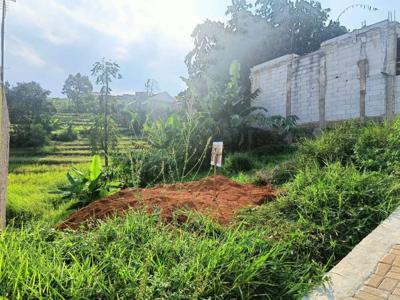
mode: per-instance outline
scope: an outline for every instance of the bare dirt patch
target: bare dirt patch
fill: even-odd
[[[176,210],[183,209],[188,209],[200,212],[210,216],[217,221],[223,224],[228,223],[239,210],[244,208],[257,206],[265,202],[276,198],[280,191],[272,188],[272,186],[259,187],[252,185],[245,185],[236,183],[223,176],[217,176],[214,182],[214,177],[209,177],[196,181],[171,185],[161,185],[153,188],[141,189],[126,189],[100,200],[96,201],[85,207],[75,212],[58,226],[61,229],[77,229],[79,227],[95,220],[102,220],[115,215],[122,216],[131,209],[143,208],[150,213],[159,208],[161,217],[164,221],[171,221]]]

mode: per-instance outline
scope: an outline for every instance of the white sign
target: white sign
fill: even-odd
[[[212,148],[211,161],[211,165],[213,166],[222,167],[222,162],[223,146],[223,142],[214,142]]]

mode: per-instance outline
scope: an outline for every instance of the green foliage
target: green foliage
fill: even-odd
[[[185,61],[188,68],[189,77],[192,84],[202,87],[205,87],[205,73],[213,82],[227,82],[229,78],[225,72],[233,60],[238,60],[242,64],[241,73],[241,87],[247,92],[251,91],[249,77],[251,67],[281,56],[294,53],[302,55],[319,49],[321,42],[348,32],[345,28],[338,23],[329,20],[329,9],[322,9],[320,2],[303,0],[297,1],[292,0],[288,1],[256,0],[253,6],[248,1],[235,0],[228,8],[227,14],[229,15],[227,24],[220,22],[208,20],[196,27],[192,34],[194,41],[194,48],[187,56]]]
[[[43,164],[39,161],[30,163],[19,163],[11,162],[9,169],[7,197],[7,218],[9,223],[13,226],[18,227],[27,222],[35,222],[41,220],[49,224],[53,224],[63,217],[73,201],[67,202],[61,201],[61,195],[51,192],[67,182],[65,175],[67,171],[71,168],[71,157],[58,157],[59,160],[68,159],[62,164]],[[11,157],[12,161],[16,160],[18,156],[27,155],[32,151],[28,149],[23,149],[23,152],[17,154],[15,149],[11,149]],[[76,168],[83,168],[84,164],[78,164]]]
[[[12,147],[38,147],[46,144],[49,140],[51,129],[51,119],[55,111],[52,105],[49,103],[47,98],[50,93],[49,91],[45,90],[36,82],[30,82],[28,83],[18,83],[15,87],[6,86],[6,96],[9,108],[9,111],[11,126],[10,138]]]
[[[52,136],[52,140],[65,142],[69,142],[77,140],[78,136],[77,132],[74,129],[72,125],[67,126],[69,127],[64,128],[59,131],[55,132]]]
[[[226,149],[233,151],[245,147],[247,140],[248,130],[260,119],[265,120],[261,112],[266,112],[265,108],[252,105],[259,93],[259,91],[249,94],[245,93],[240,85],[240,64],[236,59],[230,64],[229,71],[229,80],[225,83],[217,82],[210,79],[207,82],[207,93],[203,95],[199,88],[190,84],[190,81],[186,80],[189,88],[181,97],[186,106],[186,109],[194,109],[202,114],[202,122],[210,128],[214,139],[223,140]]]
[[[398,190],[393,186],[394,181],[392,177],[381,173],[369,172],[361,172],[352,166],[341,166],[338,162],[322,168],[315,166],[310,166],[298,173],[293,182],[287,185],[287,195],[280,199],[281,211],[291,220],[297,223],[298,232],[307,236],[308,245],[303,245],[303,253],[310,253],[313,259],[326,263],[336,262],[344,256],[363,238],[370,232],[400,204]]]
[[[256,159],[247,153],[242,153],[238,152],[233,154],[227,155],[225,161],[224,166],[224,170],[225,170],[229,173],[233,174],[234,173],[238,173],[244,171],[244,172],[252,170],[254,167],[254,160]]]
[[[124,219],[112,220],[89,232],[58,232],[44,223],[18,230],[9,229],[0,234],[0,295],[9,298],[23,298],[74,299],[78,298],[91,299],[95,298],[110,299],[248,299],[252,298],[269,299],[295,299],[302,295],[311,282],[319,282],[323,269],[315,263],[291,254],[291,244],[287,242],[274,242],[266,238],[270,231],[260,228],[225,228],[215,224],[206,219],[190,217],[188,224],[168,226],[159,223],[158,215],[148,217],[142,211],[129,215]]]
[[[67,96],[74,108],[74,112],[87,112],[86,108],[85,101],[91,99],[90,94],[93,90],[92,84],[87,76],[82,76],[79,72],[75,75],[70,74],[66,80],[63,87],[62,93]]]
[[[272,116],[268,118],[265,119],[265,123],[264,127],[269,127],[273,128],[277,130],[282,134],[280,135],[285,135],[285,136],[294,132],[297,127],[297,125],[298,117],[293,115],[291,116],[284,117],[280,116]]]
[[[17,125],[12,128],[10,136],[11,147],[33,147],[37,148],[48,144],[50,140],[49,137],[50,134],[41,123],[35,123],[28,126],[23,125],[21,126]]]
[[[80,201],[76,204],[79,206],[84,206],[93,201],[103,196],[107,195],[108,191],[108,185],[106,180],[102,171],[101,160],[99,156],[95,155],[92,159],[90,169],[87,173],[79,170],[75,168],[71,171],[67,173],[68,184],[63,186],[59,188],[60,193],[63,195],[63,199],[76,199]]]
[[[94,152],[98,152],[102,151],[106,155],[108,155],[108,151],[114,151],[118,145],[118,141],[119,135],[118,128],[113,118],[109,116],[105,117],[104,115],[100,114],[94,117],[91,125],[88,131],[88,138],[91,149]],[[107,121],[104,120],[107,119]]]
[[[354,146],[354,160],[357,165],[367,170],[376,171],[384,170],[388,170],[390,165],[393,161],[387,157],[387,152],[391,150],[389,144],[390,126],[387,124],[380,125],[378,124],[370,124],[359,131],[358,137],[356,142]]]
[[[351,163],[361,170],[380,171],[387,173],[398,173],[399,167],[397,160],[400,154],[400,140],[398,137],[400,133],[399,117],[394,122],[380,123],[371,122],[365,123],[361,123],[357,121],[345,122],[332,129],[329,129],[322,132],[321,136],[315,139],[306,139],[300,144],[297,160],[299,164],[304,166],[311,162],[317,162],[321,167],[328,163],[338,161],[345,165]]]
[[[271,170],[260,170],[256,172],[255,176],[254,183],[258,185],[268,185],[266,184],[280,185],[284,184],[292,180],[295,176],[298,170],[298,166],[296,161],[292,159],[293,160],[286,161],[277,165]]]
[[[112,162],[111,173],[112,171],[117,180],[121,181],[123,186],[144,186],[158,182],[174,182],[186,180],[189,177],[196,176],[200,170],[204,168],[204,164],[210,144],[210,138],[206,136],[207,132],[204,128],[199,115],[187,113],[184,117],[176,114],[170,116],[166,121],[159,120],[154,122],[145,124],[144,129],[146,145],[150,146],[140,149],[135,148],[129,150],[128,153],[115,153]]]
[[[322,166],[328,163],[338,161],[342,162],[344,164],[352,162],[354,151],[354,146],[357,141],[360,131],[363,125],[357,121],[348,121],[337,125],[334,129],[329,129],[322,132],[321,136],[315,139],[307,139],[303,141],[299,147],[299,160],[303,160],[305,164],[315,161]]]
[[[95,130],[93,131],[97,134],[101,134],[97,138],[101,137],[101,143],[100,141],[101,148],[104,152],[105,156],[105,165],[107,169],[109,165],[109,151],[110,139],[114,139],[114,134],[112,131],[112,126],[114,126],[114,120],[110,117],[109,96],[112,90],[110,85],[114,79],[121,79],[122,75],[119,73],[120,67],[117,63],[106,60],[104,57],[101,61],[94,63],[91,73],[96,77],[96,84],[101,85],[101,111],[96,121]],[[102,125],[98,124],[98,122],[101,118],[102,115]],[[93,132],[92,134],[91,142],[93,143]]]

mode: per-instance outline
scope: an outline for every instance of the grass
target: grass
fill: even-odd
[[[82,138],[72,142],[56,142],[51,145],[40,148],[31,148],[11,149],[10,154],[9,179],[7,210],[8,219],[12,221],[14,225],[19,226],[24,223],[39,220],[48,222],[52,224],[56,223],[68,214],[69,208],[75,201],[65,203],[59,194],[55,193],[58,187],[66,183],[66,173],[74,167],[83,170],[88,169],[92,154],[87,140]],[[122,137],[121,142],[122,147],[132,143],[132,140]],[[59,116],[69,123],[74,116],[67,114]]]
[[[54,193],[58,187],[66,182],[66,172],[71,169],[72,165],[54,165],[42,164],[36,165],[22,164],[16,165],[11,163],[10,167],[7,210],[8,218],[12,220],[17,224],[24,222],[35,220],[43,220],[54,223],[61,219],[66,213],[68,206],[72,203],[66,203],[62,201],[60,195]],[[77,164],[76,167],[80,168],[87,167],[86,164]]]
[[[27,148],[21,149],[11,149],[10,153],[9,180],[8,190],[7,213],[8,219],[16,226],[21,226],[23,223],[42,220],[54,224],[60,220],[68,214],[68,209],[74,201],[66,202],[62,200],[60,195],[55,193],[59,186],[66,183],[66,174],[73,166],[82,169],[87,168],[91,158],[91,153],[85,140],[79,140],[75,142],[56,142],[52,146],[48,146],[38,149]]]
[[[149,216],[140,211],[132,212],[122,219],[111,219],[90,231],[62,232],[53,229],[53,225],[67,214],[70,203],[61,202],[59,196],[50,192],[65,181],[65,174],[72,166],[71,159],[77,159],[79,169],[88,165],[80,161],[88,149],[84,140],[56,145],[56,150],[30,156],[22,151],[15,153],[9,176],[10,183],[8,208],[16,223],[0,235],[0,298],[23,299],[29,298],[44,299],[258,299],[298,299],[323,280],[323,274],[339,261],[400,204],[399,165],[396,160],[400,154],[400,118],[391,124],[345,124],[333,130],[326,130],[319,138],[304,140],[296,151],[276,153],[270,149],[265,153],[263,149],[228,157],[232,163],[220,171],[234,180],[243,183],[256,183],[260,173],[275,173],[275,179],[286,192],[276,200],[255,208],[243,210],[230,226],[221,226],[200,215],[188,212],[188,223],[173,222],[169,224],[161,224],[157,214]],[[283,172],[289,160],[291,169],[289,175]],[[121,140],[122,147],[132,141]],[[205,171],[198,176],[210,174]]]
[[[10,230],[0,235],[0,295],[14,299],[34,298],[67,299],[207,299],[280,299],[291,298],[298,294],[303,294],[308,280],[312,277],[320,278],[324,270],[315,264],[306,264],[304,260],[292,256],[288,242],[275,243],[266,238],[269,230],[258,228],[251,229],[238,227],[224,228],[200,216],[191,218],[189,224],[162,225],[158,221],[158,215],[150,216],[139,212],[130,214],[127,218],[109,221],[93,231],[76,233],[58,232],[44,224],[22,230]]]

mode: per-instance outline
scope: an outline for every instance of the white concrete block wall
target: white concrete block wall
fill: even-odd
[[[319,106],[320,97],[321,65],[320,59],[324,55],[326,63],[325,121],[335,121],[358,118],[361,114],[360,109],[360,77],[358,65],[359,60],[367,59],[368,63],[366,82],[365,113],[366,117],[377,117],[385,115],[387,98],[385,73],[394,76],[394,67],[390,60],[396,46],[396,34],[400,35],[400,24],[396,23],[381,22],[325,42],[321,46],[320,50],[302,57],[294,55],[288,55],[252,68],[252,80],[253,88],[260,87],[262,91],[257,103],[269,109],[269,115],[286,115],[286,105],[288,88],[287,84],[288,68],[292,63],[291,98],[291,114],[298,115],[300,124],[318,122],[320,117]],[[394,89],[396,94],[394,106],[396,112],[400,113],[400,80],[398,76]]]
[[[319,85],[320,63],[320,59],[319,54],[314,54],[296,59],[293,64],[292,94],[291,101],[291,105],[292,109],[291,114],[299,117],[299,123],[306,123],[317,122],[319,119]]]
[[[286,114],[286,94],[287,80],[288,62],[290,62],[291,57],[290,55],[290,59],[279,59],[275,61],[272,61],[270,66],[262,67],[257,73],[252,80],[253,82],[257,82],[257,86],[253,90],[257,89],[261,89],[261,93],[253,105],[257,106],[261,106],[266,107],[268,111],[267,115],[270,116],[278,115],[285,116]]]
[[[360,59],[359,55],[361,46],[361,43],[354,41],[351,37],[338,43],[326,45],[323,49],[326,56],[326,61],[327,85],[325,103],[325,115],[326,121],[335,121],[360,117],[360,93],[359,89],[360,85],[359,80],[359,73],[357,63]]]
[[[262,92],[264,97],[260,98],[261,102],[257,101],[257,105],[261,105],[268,108],[268,115],[285,115],[286,111],[286,92],[287,70],[287,65],[282,65],[273,69],[262,74],[261,79],[261,83],[260,88]]]
[[[384,116],[385,112],[385,97],[386,93],[385,88],[385,79],[383,75],[386,56],[386,43],[391,43],[387,39],[386,28],[382,28],[368,32],[367,33],[366,53],[368,61],[367,91],[366,94],[366,117],[375,117]],[[387,45],[391,47],[397,47],[394,45]]]

